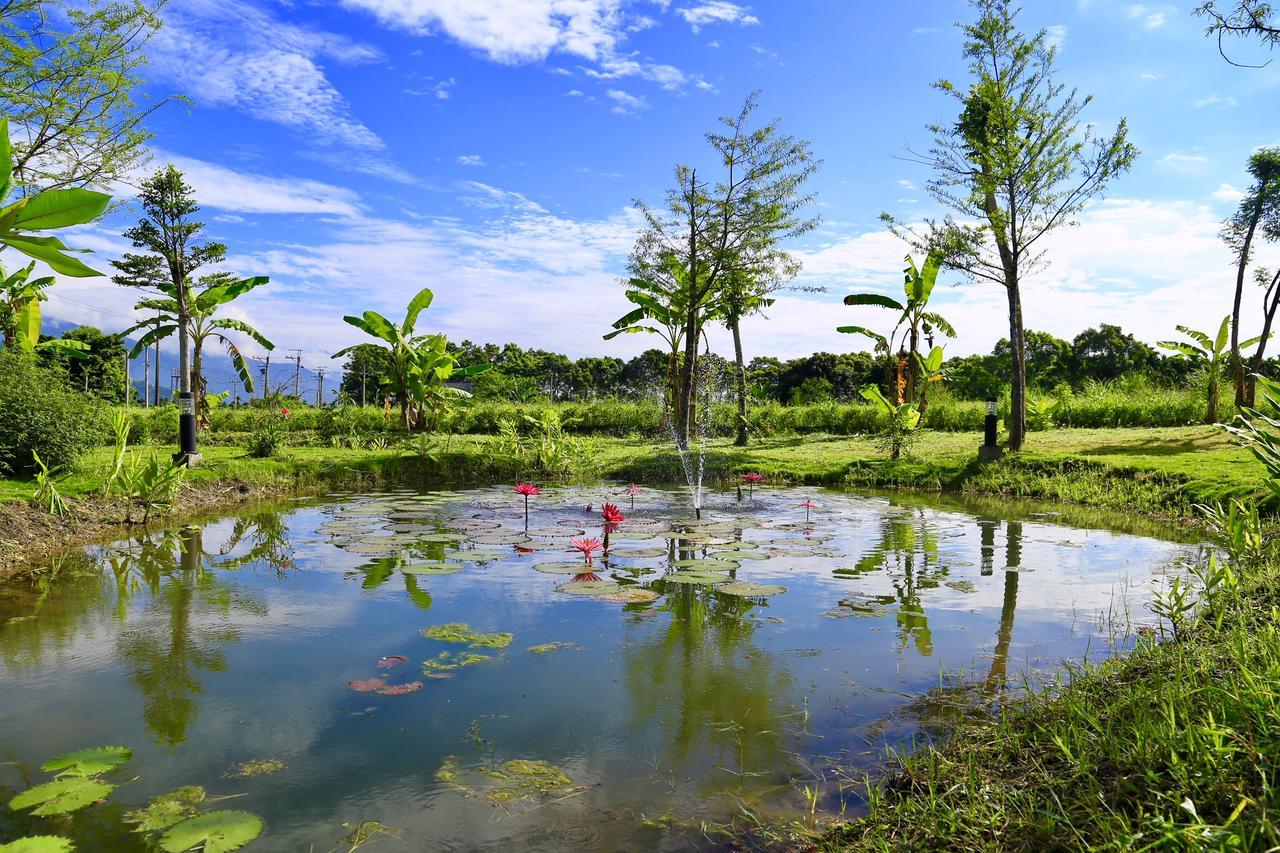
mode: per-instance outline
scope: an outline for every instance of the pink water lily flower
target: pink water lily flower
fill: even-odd
[[[528,501],[530,496],[536,495],[540,494],[540,490],[536,485],[529,483],[518,483],[513,488],[514,492],[524,496],[524,506],[525,528],[528,529]]]
[[[800,503],[800,506],[804,507],[806,511],[806,522],[809,522],[810,511],[819,507],[819,505],[815,502],[811,500],[805,500]]]
[[[764,476],[756,472],[747,472],[742,475],[742,479],[749,485],[749,499],[753,499],[754,485],[762,481]]]
[[[633,483],[627,486],[623,492],[630,497],[630,508],[634,510],[634,500],[636,495],[642,492],[642,488]]]
[[[570,546],[583,554],[587,564],[591,564],[594,553],[602,549],[604,545],[600,539],[593,537],[573,537],[570,541]]]

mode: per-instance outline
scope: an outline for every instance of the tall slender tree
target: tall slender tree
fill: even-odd
[[[1223,239],[1231,249],[1236,267],[1236,276],[1231,321],[1231,338],[1230,359],[1237,406],[1250,405],[1252,401],[1252,384],[1248,378],[1241,350],[1242,301],[1248,273],[1259,238],[1266,240],[1280,239],[1280,148],[1263,148],[1250,155],[1247,168],[1253,182],[1242,198],[1235,214],[1225,222],[1221,233]],[[1263,313],[1268,326],[1275,310],[1265,298]],[[1274,296],[1269,293],[1268,298],[1273,302]]]
[[[179,392],[186,393],[193,391],[190,358],[190,333],[194,303],[192,275],[200,267],[220,262],[225,258],[226,245],[215,242],[198,240],[205,224],[194,219],[199,210],[193,191],[177,168],[169,164],[141,183],[138,199],[144,213],[137,225],[124,233],[134,247],[145,250],[145,254],[125,253],[120,260],[111,261],[119,273],[112,278],[117,284],[148,289],[173,301],[172,312],[177,321],[179,364]]]
[[[929,220],[921,235],[886,214],[890,226],[920,250],[942,250],[946,265],[966,273],[972,280],[995,283],[1006,290],[1013,359],[1009,429],[1011,450],[1021,449],[1026,431],[1026,340],[1021,296],[1026,278],[1045,264],[1044,236],[1071,222],[1089,202],[1101,196],[1109,182],[1131,167],[1138,151],[1128,140],[1127,123],[1122,119],[1112,134],[1100,136],[1080,116],[1092,99],[1055,81],[1056,51],[1044,30],[1028,35],[1019,30],[1012,0],[971,0],[979,15],[975,22],[963,25],[965,58],[969,61],[970,83],[964,88],[943,79],[934,86],[957,100],[961,112],[953,125],[929,125],[935,141],[927,153],[914,158],[933,170],[927,189],[951,213],[941,222]]]
[[[675,187],[668,191],[663,212],[639,203],[646,225],[635,245],[630,264],[632,277],[657,284],[665,292],[680,293],[685,312],[682,358],[677,381],[676,438],[686,444],[696,423],[694,390],[699,344],[708,321],[719,315],[730,281],[758,283],[770,280],[789,257],[781,247],[782,241],[805,233],[818,225],[818,217],[807,212],[813,199],[802,187],[821,163],[813,159],[808,142],[781,133],[777,119],[754,127],[753,118],[758,105],[758,93],[751,94],[737,114],[720,117],[723,130],[706,134],[722,172],[714,183],[688,165],[676,166]]]

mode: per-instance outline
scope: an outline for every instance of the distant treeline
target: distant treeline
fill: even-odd
[[[591,356],[578,359],[539,349],[526,350],[515,344],[476,344],[464,341],[451,347],[460,354],[460,364],[489,363],[494,369],[478,377],[472,390],[478,399],[518,402],[579,402],[605,398],[639,400],[657,398],[669,355],[655,348],[629,359]],[[1033,390],[1044,393],[1137,376],[1156,387],[1179,388],[1191,383],[1197,368],[1185,358],[1177,358],[1143,342],[1114,325],[1104,324],[1085,330],[1069,341],[1041,332],[1027,332],[1028,381]],[[791,404],[856,400],[861,387],[884,383],[885,355],[862,352],[837,354],[820,352],[788,361],[762,356],[750,360],[747,370],[751,395],[755,400]],[[1006,393],[1011,360],[1008,340],[1000,340],[989,354],[947,359],[945,385],[952,398],[977,401]],[[385,370],[386,351],[373,346],[358,346],[351,354],[342,375],[341,391],[353,400],[381,401],[384,390],[376,378]],[[720,399],[727,400],[732,396],[731,362],[714,354],[708,357],[708,373]],[[1275,373],[1276,361],[1269,360],[1263,372]]]

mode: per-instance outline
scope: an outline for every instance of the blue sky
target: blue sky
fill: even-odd
[[[626,308],[619,283],[637,225],[632,199],[659,201],[676,162],[706,163],[703,134],[753,90],[761,90],[761,114],[781,117],[785,130],[808,139],[824,164],[812,185],[825,224],[793,248],[805,263],[804,282],[829,287],[827,296],[788,296],[745,330],[748,357],[857,349],[862,342],[833,332],[836,324],[886,321],[871,309],[843,308],[838,300],[851,289],[898,292],[904,247],[876,221],[883,210],[908,219],[938,212],[922,188],[928,172],[903,158],[907,147],[927,148],[926,123],[954,118],[954,102],[929,87],[938,78],[964,79],[957,21],[971,16],[966,2],[873,3],[838,0],[739,4],[718,0],[338,0],[171,0],[147,72],[150,95],[185,94],[192,104],[165,106],[151,120],[155,164],[173,160],[197,187],[211,235],[230,244],[229,270],[273,279],[234,307],[284,348],[302,348],[307,365],[361,338],[340,317],[372,307],[394,316],[420,287],[432,287],[437,299],[422,324],[457,338],[626,357],[655,342],[634,336],[603,343],[601,336]],[[1060,47],[1061,80],[1095,96],[1085,117],[1108,130],[1124,115],[1142,155],[1133,171],[1051,245],[1051,265],[1026,284],[1027,325],[1067,336],[1098,322],[1116,322],[1149,341],[1170,335],[1176,322],[1213,327],[1229,307],[1233,275],[1216,231],[1245,186],[1244,162],[1254,147],[1280,144],[1280,68],[1242,69],[1225,63],[1186,4],[1035,1],[1022,16],[1024,27],[1046,27]],[[1006,331],[1002,290],[950,280],[935,298],[960,331],[949,353],[985,352]],[[60,283],[46,313],[60,320],[121,328],[136,296],[103,280]],[[127,209],[77,237],[106,258],[126,249],[117,234],[132,220]],[[1241,44],[1233,56],[1257,60],[1259,51]]]

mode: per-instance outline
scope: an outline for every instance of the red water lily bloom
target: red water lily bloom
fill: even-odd
[[[818,508],[818,504],[811,500],[805,500],[800,503],[800,506],[804,507],[806,511],[806,523],[809,519],[810,510]]]
[[[616,505],[609,503],[605,503],[602,510],[602,517],[607,524],[620,524],[625,521],[625,517]]]
[[[526,497],[540,494],[540,490],[536,485],[529,483],[518,483],[513,488],[513,492],[526,496]]]
[[[571,548],[577,550],[583,554],[587,563],[590,564],[594,553],[602,549],[603,545],[600,539],[593,537],[573,537],[570,541]]]
[[[753,472],[749,472],[742,475],[743,480],[750,484],[754,484],[762,481],[764,476],[759,473]]]
[[[598,582],[602,579],[593,572],[585,572],[571,576],[570,583],[579,583]]]
[[[633,496],[640,493],[642,491],[641,487],[640,487],[635,484],[629,484],[624,491],[628,495]]]

